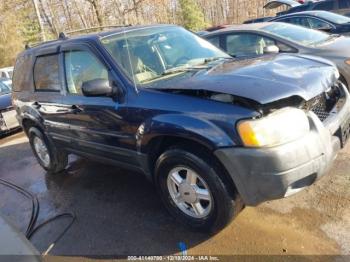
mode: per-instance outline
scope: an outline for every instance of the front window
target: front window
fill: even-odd
[[[315,15],[318,17],[322,18],[336,24],[345,24],[350,23],[350,18],[345,16],[340,15],[335,13],[329,12],[317,12]]]
[[[157,80],[170,76],[169,72],[177,72],[171,75],[171,77],[185,73],[186,70],[181,71],[181,69],[189,69],[204,66],[209,60],[211,61],[216,58],[229,58],[229,56],[205,40],[180,27],[171,26],[173,27],[160,27],[135,30],[105,37],[101,40],[103,44],[118,64],[131,79],[139,84],[146,83]]]
[[[262,30],[276,35],[280,37],[297,43],[306,46],[310,46],[319,44],[329,39],[331,35],[316,30],[312,30],[299,26],[288,24],[280,23],[276,23],[263,27]]]

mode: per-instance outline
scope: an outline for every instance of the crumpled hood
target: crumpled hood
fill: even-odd
[[[0,95],[0,110],[6,109],[7,107],[11,106],[11,95],[10,93],[8,94]]]
[[[161,86],[154,88],[165,89],[196,90],[204,90],[229,94],[250,99],[262,104],[266,104],[286,98],[294,96],[298,96],[307,101],[323,92],[333,85],[339,74],[334,64],[324,59],[311,56],[291,55],[286,55],[272,55],[251,59],[223,63],[203,73],[198,73],[191,77],[187,78],[177,79],[173,81],[164,81]]]

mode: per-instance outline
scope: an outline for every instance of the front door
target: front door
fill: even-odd
[[[66,90],[65,94],[62,99],[62,104],[65,108],[65,112],[62,115],[62,122],[66,123],[68,128],[64,128],[59,135],[63,140],[69,137],[69,144],[65,145],[74,152],[90,155],[96,158],[105,158],[121,162],[126,162],[132,165],[136,164],[135,158],[133,157],[134,151],[127,149],[131,146],[134,139],[127,131],[127,126],[125,118],[127,113],[127,109],[115,99],[108,97],[87,97],[83,95],[82,90],[83,83],[91,80],[100,79],[109,80],[110,83],[114,82],[110,71],[98,54],[88,47],[80,44],[79,46],[66,46],[62,47],[62,62],[64,69],[64,79]]]

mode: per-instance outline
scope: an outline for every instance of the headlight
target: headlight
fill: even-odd
[[[350,59],[345,60],[345,63],[348,65],[350,65]]]
[[[302,110],[294,108],[285,108],[276,111],[265,117],[254,120],[244,120],[239,122],[237,127],[240,136],[245,147],[270,147],[289,142],[301,137],[307,133],[310,129],[308,118]]]

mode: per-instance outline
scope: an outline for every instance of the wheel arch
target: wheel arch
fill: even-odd
[[[150,172],[154,183],[156,180],[156,175],[154,171],[155,165],[159,157],[166,151],[172,148],[182,149],[191,153],[201,158],[210,158],[212,162],[214,168],[225,185],[228,189],[232,197],[233,197],[238,193],[236,185],[232,178],[229,174],[226,169],[219,160],[214,153],[215,149],[207,144],[185,137],[168,135],[159,135],[161,136],[154,137],[149,143],[148,160],[147,160]]]

